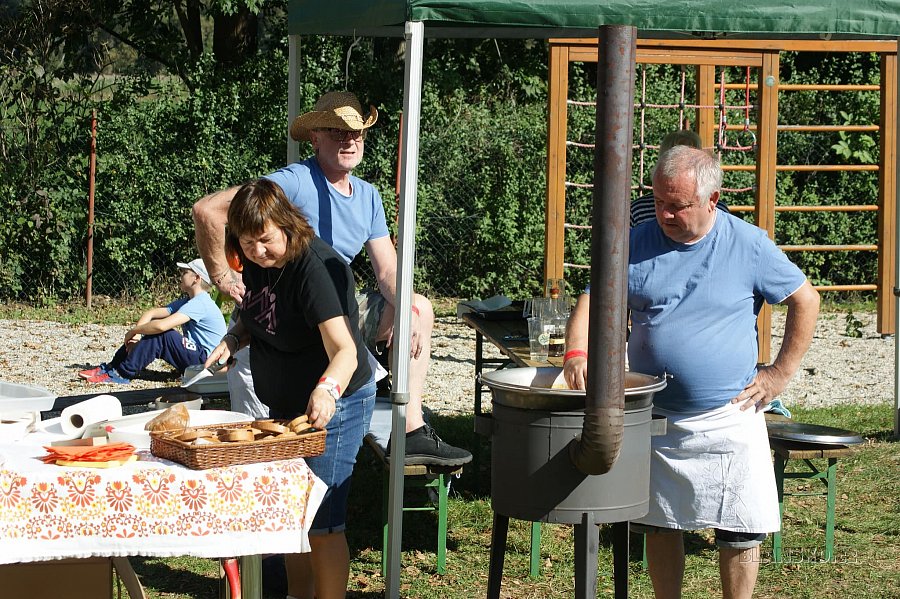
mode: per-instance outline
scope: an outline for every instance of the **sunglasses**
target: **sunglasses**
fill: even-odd
[[[332,141],[338,142],[366,140],[366,130],[347,130],[335,128],[323,128],[316,130],[326,134]]]

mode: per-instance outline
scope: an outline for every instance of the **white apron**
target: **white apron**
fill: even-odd
[[[763,413],[750,410],[741,412],[738,404],[728,404],[712,411],[685,413],[655,408],[654,413],[667,418],[667,434],[651,438],[650,507],[648,515],[634,522],[647,525],[686,530],[713,528],[746,533],[766,533],[780,530],[780,522],[774,473]]]

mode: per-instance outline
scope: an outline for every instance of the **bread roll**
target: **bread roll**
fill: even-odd
[[[181,430],[185,429],[188,425],[190,417],[188,409],[183,403],[179,403],[165,410],[145,424],[145,430],[152,431],[160,431]]]

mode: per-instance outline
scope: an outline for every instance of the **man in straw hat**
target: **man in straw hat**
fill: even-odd
[[[355,94],[341,91],[327,93],[318,99],[313,110],[297,117],[290,126],[291,138],[312,143],[314,155],[302,161],[291,164],[267,176],[281,187],[291,201],[306,217],[318,236],[329,243],[349,264],[365,245],[380,291],[360,294],[360,323],[367,346],[374,352],[376,343],[389,344],[393,334],[397,256],[390,238],[381,197],[374,186],[350,174],[363,158],[366,132],[377,121],[378,113],[373,105],[365,116]],[[434,316],[431,304],[423,295],[414,294],[409,382],[410,398],[407,413],[406,463],[452,466],[468,463],[472,456],[468,451],[446,444],[423,419],[422,398],[425,380],[430,361],[430,345]],[[229,268],[223,248],[227,209],[238,188],[234,187],[203,197],[193,207],[197,245],[216,286],[239,304],[245,291],[240,275]],[[268,411],[253,395],[248,358],[238,354],[238,367],[229,370],[229,385],[233,408],[259,417]]]

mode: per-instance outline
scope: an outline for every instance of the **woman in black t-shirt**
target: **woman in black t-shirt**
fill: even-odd
[[[349,482],[357,452],[368,427],[374,405],[375,384],[359,329],[353,277],[349,267],[329,245],[317,237],[301,213],[287,199],[278,185],[262,178],[242,186],[230,204],[225,249],[239,258],[246,290],[236,322],[210,356],[208,364],[225,361],[243,346],[250,344],[250,366],[258,399],[270,407],[271,417],[288,419],[306,413],[312,426],[328,429],[324,454],[306,460],[314,473],[328,485],[328,491],[313,521],[310,537],[311,554],[292,554],[286,557],[289,596],[315,596],[321,599],[344,596],[349,576],[349,552],[344,534]]]

